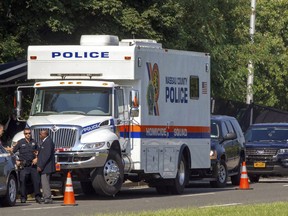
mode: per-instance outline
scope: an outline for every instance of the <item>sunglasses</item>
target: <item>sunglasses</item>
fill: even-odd
[[[30,135],[32,133],[23,133],[26,135]]]

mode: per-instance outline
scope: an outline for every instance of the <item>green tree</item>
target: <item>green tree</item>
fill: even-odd
[[[251,50],[252,50],[251,54],[253,58],[253,62],[255,63],[254,82],[254,102],[267,106],[277,107],[286,110],[288,110],[288,65],[288,52],[287,48],[288,44],[288,2],[284,0],[273,1],[265,0],[259,0],[257,5],[256,26],[255,42],[252,46]]]
[[[79,44],[80,36],[84,34],[110,34],[117,35],[121,38],[151,38],[160,41],[165,45],[170,46],[168,43],[172,43],[178,38],[179,17],[182,13],[179,9],[179,4],[171,0],[132,1],[124,0],[73,0],[69,1],[59,0],[28,0],[22,1],[10,0],[0,1],[0,63],[3,63],[26,58],[27,47],[30,45],[69,44]],[[13,93],[16,88],[1,89],[0,101],[9,106],[7,110],[12,110],[12,103]],[[8,115],[4,111],[3,116]]]
[[[151,38],[166,43],[177,40],[177,30],[180,25],[178,17],[180,16],[181,11],[178,4],[171,0],[132,1],[122,0],[73,0],[69,1],[59,0],[36,0],[16,1],[11,0],[0,3],[0,15],[1,21],[0,36],[1,40],[0,51],[0,62],[5,62],[11,60],[24,58],[28,45],[42,44],[79,44],[80,36],[84,34],[112,34],[120,36],[120,38]]]
[[[256,34],[254,38],[254,42],[252,45],[249,33],[249,26],[251,11],[250,5],[251,1],[243,0],[236,1],[220,0],[209,0],[205,1],[197,0],[182,0],[181,4],[183,7],[183,17],[181,33],[181,39],[177,46],[184,49],[207,52],[211,53],[211,72],[212,96],[232,100],[245,102],[247,91],[247,79],[248,71],[247,67],[249,60],[252,60],[254,67],[254,102],[258,104],[269,106],[273,106],[281,109],[288,110],[287,98],[288,93],[287,84],[288,75],[287,59],[288,13],[288,2],[284,0],[275,1],[263,0],[257,0],[256,13]]]
[[[84,34],[110,34],[117,35],[121,38],[150,38],[162,43],[164,47],[205,52],[210,53],[211,57],[211,70],[212,96],[227,99],[246,102],[248,64],[251,59],[254,66],[254,102],[260,104],[288,110],[287,68],[288,8],[288,0],[257,0],[256,13],[256,33],[252,45],[249,34],[249,26],[251,10],[250,5],[251,1],[245,0],[232,1],[226,0],[153,0],[149,1],[141,0],[134,1],[124,0],[28,0],[24,1],[6,0],[0,2],[0,63],[26,58],[26,52],[28,45],[47,44],[79,44],[80,36]]]
[[[249,44],[249,17],[248,12],[250,5],[249,6],[245,0],[234,1],[220,0],[209,0],[205,1],[197,0],[184,0],[183,3],[185,5],[183,17],[186,21],[183,26],[183,31],[182,48],[210,53],[211,57],[211,93],[212,97],[218,97],[240,101],[244,101],[244,97],[246,93],[246,86],[247,66],[248,58],[246,57],[245,44]]]

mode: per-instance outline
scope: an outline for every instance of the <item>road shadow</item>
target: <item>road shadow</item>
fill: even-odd
[[[77,200],[99,200],[97,201],[103,200],[107,201],[109,200],[113,201],[118,200],[141,199],[149,198],[154,197],[154,198],[161,197],[166,197],[168,196],[177,198],[177,196],[182,196],[194,194],[200,194],[220,192],[220,191],[235,190],[235,186],[231,185],[233,184],[229,184],[224,188],[213,188],[209,185],[211,184],[197,183],[190,183],[185,189],[183,194],[179,195],[171,195],[173,194],[162,195],[158,194],[155,188],[152,188],[148,187],[145,183],[144,185],[136,186],[122,187],[121,191],[120,191],[113,197],[106,197],[95,194],[90,195],[84,194],[82,193],[81,188],[76,188],[76,191],[74,188],[75,198]],[[63,200],[63,196],[57,196],[52,199],[59,200]]]

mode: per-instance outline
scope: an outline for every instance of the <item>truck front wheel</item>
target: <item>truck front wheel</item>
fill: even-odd
[[[120,155],[115,151],[111,150],[109,153],[107,160],[104,165],[103,167],[99,168],[96,169],[92,176],[92,185],[96,193],[100,195],[109,196],[114,196],[120,190],[123,183],[124,177],[124,168]]]
[[[80,184],[81,184],[82,192],[86,195],[91,195],[95,194],[95,191],[93,187],[91,182],[89,181],[81,181]]]

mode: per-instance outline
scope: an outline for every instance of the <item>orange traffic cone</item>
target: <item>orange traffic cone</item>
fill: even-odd
[[[76,206],[74,193],[72,181],[70,172],[68,172],[67,175],[66,185],[65,186],[64,201],[63,205],[71,205]]]
[[[244,190],[251,189],[249,185],[247,170],[246,166],[246,162],[244,161],[242,164],[241,174],[240,181],[239,189]]]

